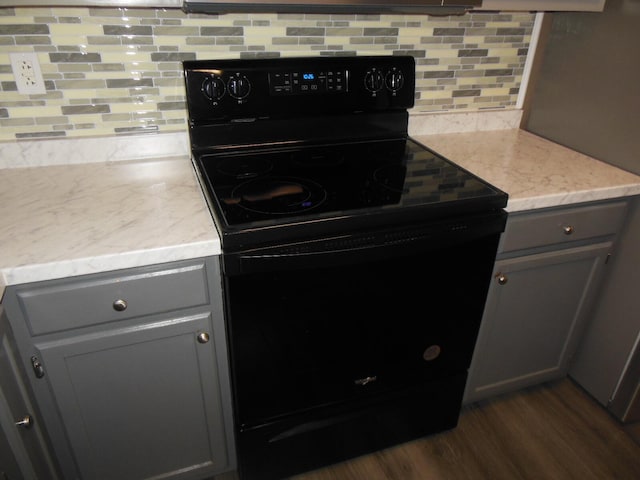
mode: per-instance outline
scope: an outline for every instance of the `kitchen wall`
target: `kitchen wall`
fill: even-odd
[[[146,132],[169,132],[186,130],[186,116],[181,61],[188,59],[324,55],[370,55],[411,54],[417,59],[417,83],[416,112],[475,111],[486,109],[507,109],[515,106],[535,18],[535,14],[482,12],[450,17],[375,15],[232,14],[214,16],[187,14],[175,9],[70,8],[0,8],[0,141],[23,139],[125,135]],[[37,52],[47,91],[41,95],[22,95],[17,92],[9,56],[9,52]]]

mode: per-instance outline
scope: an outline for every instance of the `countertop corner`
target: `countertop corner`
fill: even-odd
[[[527,131],[516,129],[423,135],[417,135],[415,139],[435,151],[509,194],[507,211],[514,212],[632,196],[640,194],[640,176],[634,174],[543,138]]]

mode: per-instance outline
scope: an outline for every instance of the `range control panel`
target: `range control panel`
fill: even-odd
[[[413,106],[415,97],[415,60],[410,56],[354,56],[350,57],[313,57],[205,60],[187,61],[183,62],[190,123],[194,124],[223,122],[232,120],[276,116],[314,115],[328,113],[343,113],[408,109]]]
[[[300,70],[269,72],[269,79],[270,93],[273,95],[295,95],[308,94],[331,93],[331,92],[340,93],[347,92],[348,88],[349,70],[310,70],[298,71]]]

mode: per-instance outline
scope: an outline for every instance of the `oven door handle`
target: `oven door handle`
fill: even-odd
[[[506,222],[506,212],[501,212],[483,217],[480,221],[474,222],[470,221],[462,226],[460,222],[401,232],[395,231],[392,235],[380,236],[371,235],[355,236],[348,236],[286,246],[231,253],[223,253],[222,258],[224,273],[228,275],[239,275],[263,272],[331,267],[391,259],[432,250],[436,253],[440,247],[476,241],[494,242],[503,230]]]
[[[315,251],[300,253],[264,253],[224,255],[225,265],[225,274],[242,274],[273,271],[318,268],[361,263],[411,254],[425,249],[426,244],[410,243],[401,245],[372,245],[353,248],[322,251]],[[237,268],[229,268],[233,265]]]

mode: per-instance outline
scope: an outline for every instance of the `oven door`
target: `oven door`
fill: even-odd
[[[356,235],[223,256],[227,315],[237,426],[241,431],[269,423],[286,416],[316,408],[352,402],[365,402],[373,396],[390,394],[413,386],[467,372],[481,318],[500,233],[507,217],[503,211],[467,219],[406,229]]]

